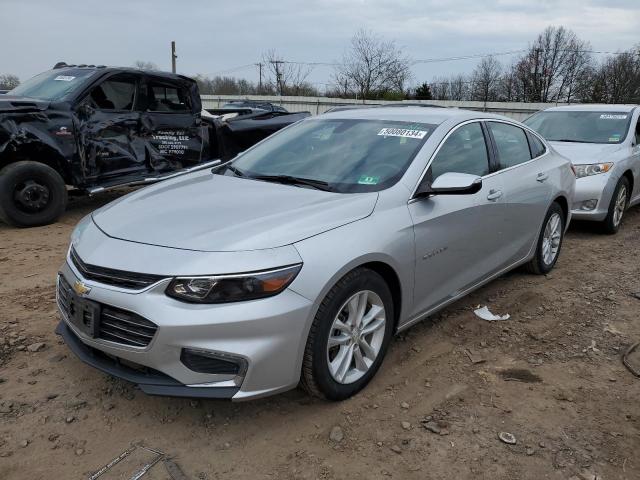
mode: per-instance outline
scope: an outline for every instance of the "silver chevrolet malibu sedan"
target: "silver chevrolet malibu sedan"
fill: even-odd
[[[504,117],[455,109],[412,107],[378,107],[335,112],[304,120],[272,136],[227,163],[138,190],[94,212],[79,223],[57,281],[57,300],[63,319],[56,330],[79,358],[101,370],[135,383],[148,394],[245,400],[281,392],[301,384],[313,395],[333,400],[345,399],[362,389],[379,370],[392,336],[519,264],[540,275],[550,271],[556,262],[570,217],[575,181],[571,163],[532,130]]]

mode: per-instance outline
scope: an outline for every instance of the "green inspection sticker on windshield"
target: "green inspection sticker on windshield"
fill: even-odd
[[[358,179],[358,184],[367,185],[375,185],[379,183],[380,177],[376,176],[369,176],[363,175]]]

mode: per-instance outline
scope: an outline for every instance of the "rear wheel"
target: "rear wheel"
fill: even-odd
[[[0,219],[11,225],[19,227],[31,227],[49,224],[57,220],[64,211],[67,203],[67,190],[63,179],[53,168],[41,163],[30,161],[21,161],[9,165],[0,170]]]
[[[565,228],[565,216],[563,211],[559,204],[554,202],[549,209],[544,220],[542,229],[540,233],[536,247],[536,252],[534,256],[526,266],[526,268],[530,273],[539,274],[546,274],[552,270],[558,258],[562,244]]]
[[[630,190],[629,180],[625,177],[622,177],[616,186],[610,203],[607,216],[602,223],[602,229],[604,233],[611,234],[617,233],[620,227],[623,217],[628,205]]]
[[[312,325],[305,350],[302,373],[302,385],[312,395],[332,400],[340,400],[348,398],[364,388],[378,370],[386,353],[393,331],[394,306],[389,288],[383,278],[374,271],[364,268],[358,268],[345,276],[331,289],[321,304]]]

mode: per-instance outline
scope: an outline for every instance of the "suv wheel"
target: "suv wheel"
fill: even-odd
[[[536,252],[534,256],[526,266],[526,268],[530,273],[539,274],[548,274],[554,267],[559,255],[564,235],[565,227],[565,216],[563,211],[559,204],[554,202],[549,209],[544,220],[542,229],[540,233],[536,247]]]
[[[617,233],[620,227],[623,217],[628,205],[630,194],[630,187],[628,179],[626,177],[622,177],[616,186],[610,203],[607,216],[602,223],[602,229],[604,233],[611,234]]]
[[[302,385],[311,395],[332,400],[340,400],[348,398],[364,388],[378,370],[386,353],[392,335],[394,322],[394,307],[390,290],[383,278],[374,271],[364,268],[358,268],[345,276],[330,290],[321,304],[311,327],[305,350],[302,372]]]
[[[63,179],[53,168],[41,163],[30,161],[20,161],[6,166],[0,172],[0,219],[11,225],[19,227],[29,227],[45,225],[54,222],[64,212],[67,202],[67,190]]]

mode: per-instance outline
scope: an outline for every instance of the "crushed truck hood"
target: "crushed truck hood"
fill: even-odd
[[[40,111],[46,110],[50,103],[49,101],[19,96],[15,96],[6,94],[0,96],[0,112],[17,112]]]
[[[106,235],[122,240],[174,248],[203,251],[232,251],[265,249],[284,246],[371,215],[378,197],[378,193],[341,194],[294,186],[213,174],[205,170],[154,185],[132,193],[94,212],[93,221]]]
[[[557,152],[571,160],[573,164],[586,164],[610,161],[608,156],[622,149],[624,145],[618,144],[606,144],[584,143],[560,142],[550,142],[553,147]]]

